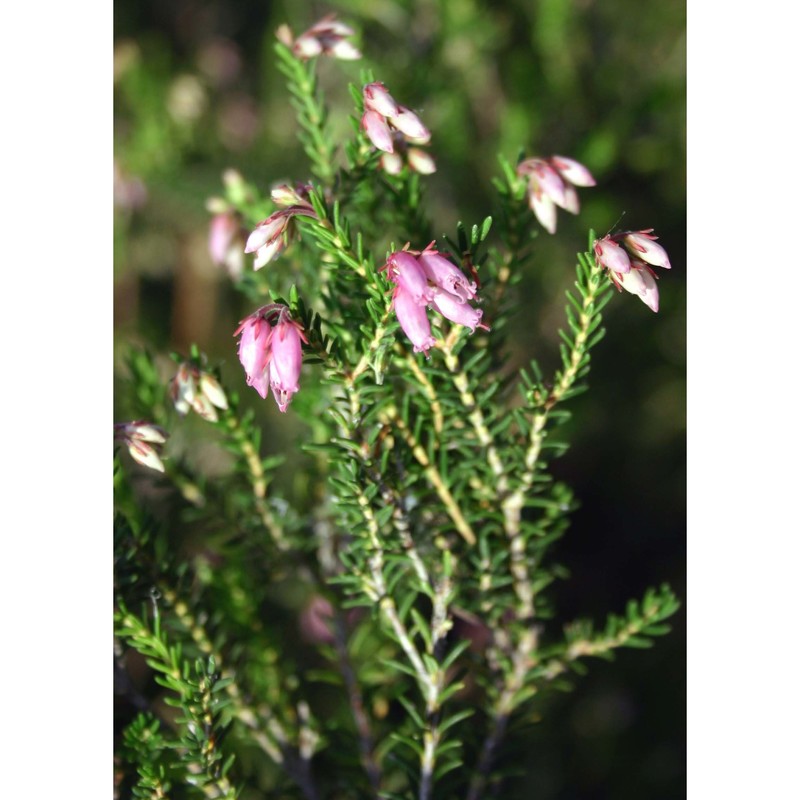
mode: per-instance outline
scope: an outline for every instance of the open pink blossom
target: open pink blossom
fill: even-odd
[[[476,309],[456,296],[444,290],[437,288],[434,293],[432,304],[434,308],[448,320],[467,327],[474,333],[476,327],[482,327],[489,330],[487,326],[481,324],[482,310]]]
[[[281,412],[285,412],[293,396],[299,389],[299,380],[302,364],[302,343],[307,341],[300,323],[292,319],[288,308],[280,304],[270,304],[259,309],[241,322],[233,336],[241,335],[239,346],[239,357],[247,377],[247,384],[253,386],[262,398],[266,398],[270,387]]]
[[[299,391],[299,380],[302,364],[302,346],[300,342],[307,341],[299,325],[287,317],[282,317],[274,329],[271,340],[270,384],[275,399],[281,412],[285,412],[294,394]]]
[[[475,282],[469,281],[459,268],[449,260],[434,250],[426,248],[419,256],[417,260],[422,267],[429,281],[457,298],[458,302],[463,303],[475,297],[477,288]]]
[[[409,292],[399,285],[394,289],[393,300],[393,307],[401,327],[403,331],[412,343],[414,352],[423,352],[427,355],[428,350],[436,345],[436,340],[431,334],[430,326],[425,305],[420,305]]]
[[[269,385],[269,367],[270,351],[269,346],[272,333],[272,329],[264,314],[264,309],[259,309],[240,323],[239,327],[233,336],[241,334],[238,351],[239,359],[245,371],[247,385],[253,386],[262,398],[266,398]]]

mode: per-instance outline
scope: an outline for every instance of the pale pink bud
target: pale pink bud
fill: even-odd
[[[573,159],[561,156],[552,156],[550,162],[568,182],[576,186],[585,187],[596,186],[596,181],[586,167]]]
[[[316,37],[305,33],[298,37],[295,41],[292,47],[294,54],[303,59],[308,59],[320,55],[323,50],[322,42]]]
[[[255,270],[259,270],[268,263],[277,258],[286,246],[284,239],[282,235],[270,243],[264,245],[257,250],[253,265]]]
[[[211,422],[218,422],[218,415],[213,405],[207,397],[202,394],[198,394],[193,402],[192,407],[195,412],[204,419]]]
[[[541,190],[534,179],[529,186],[528,193],[529,205],[542,226],[551,234],[555,234],[557,225],[556,207],[552,199]]]
[[[616,275],[617,280],[615,282],[628,292],[637,295],[652,311],[657,312],[659,307],[659,294],[655,278],[647,266],[631,269],[629,273]]]
[[[341,39],[334,42],[326,49],[326,53],[340,60],[358,60],[362,57],[362,53],[351,43],[345,40]]]
[[[479,324],[483,313],[481,309],[476,309],[464,302],[458,297],[441,289],[436,289],[432,303],[434,308],[446,318],[456,323],[470,328],[472,333]]]
[[[167,435],[163,428],[154,424],[141,421],[135,421],[124,426],[126,434],[131,438],[142,441],[159,444],[165,444]]]
[[[211,221],[209,229],[209,239],[208,243],[209,253],[214,263],[218,265],[224,264],[230,245],[240,226],[233,215],[226,213],[222,213],[214,216]]]
[[[166,471],[157,450],[166,442],[166,432],[158,426],[141,420],[128,423],[114,424],[114,437],[124,443],[133,459],[144,466],[162,472]]]
[[[435,251],[425,251],[420,254],[418,262],[422,267],[429,281],[457,298],[459,302],[463,303],[475,297],[477,287],[475,283],[468,280],[458,267],[446,258]]]
[[[272,244],[284,231],[288,223],[289,218],[288,209],[284,209],[274,213],[258,224],[254,230],[250,233],[245,246],[245,253],[253,253],[268,244]]]
[[[563,207],[564,199],[565,185],[558,172],[543,161],[540,161],[534,165],[533,176],[534,180],[538,182],[539,186],[544,193],[551,198],[555,204]]]
[[[632,254],[649,264],[670,270],[671,265],[667,254],[663,247],[654,241],[655,237],[650,235],[649,231],[641,231],[628,233],[623,240],[626,247]]]
[[[436,173],[436,165],[434,159],[427,152],[415,147],[408,148],[407,155],[409,166],[415,172],[425,175]]]
[[[283,207],[287,207],[304,201],[298,194],[294,188],[286,184],[281,184],[271,190],[270,196],[273,202],[277,205]]]
[[[414,301],[423,306],[432,299],[433,293],[428,284],[426,273],[416,258],[406,251],[397,251],[390,254],[387,263],[390,278],[396,282]]]
[[[275,399],[281,412],[285,412],[293,396],[299,389],[299,380],[302,364],[302,350],[301,339],[302,335],[296,323],[290,320],[280,320],[272,333],[271,345],[270,382]]]
[[[211,259],[216,265],[225,267],[232,276],[237,277],[242,273],[244,266],[244,255],[243,251],[244,239],[244,233],[238,216],[227,211],[222,213],[215,214],[210,223],[208,246]]]
[[[625,250],[607,236],[596,241],[594,245],[594,250],[598,263],[601,266],[620,274],[627,274],[631,269],[630,260]]]
[[[192,406],[196,393],[195,375],[189,364],[182,363],[179,368],[169,387],[170,395],[173,401],[176,411],[182,416],[186,415]]]
[[[427,355],[427,351],[437,343],[431,334],[430,325],[427,315],[426,307],[417,303],[411,294],[398,285],[394,292],[393,299],[393,306],[400,326],[413,345],[414,352],[423,352]]]
[[[199,387],[203,395],[216,407],[223,410],[228,408],[228,403],[226,395],[221,385],[214,376],[206,372],[200,372]]]
[[[133,459],[142,465],[163,473],[165,469],[160,457],[153,446],[145,442],[139,441],[129,441],[127,444],[128,451]]]
[[[394,127],[400,131],[409,138],[419,143],[424,144],[430,141],[431,135],[420,119],[414,112],[403,106],[399,106],[399,110],[397,114],[391,116],[390,121]]]
[[[576,189],[570,183],[565,183],[565,190],[561,207],[568,212],[574,214],[578,214],[580,209],[579,199]]]
[[[393,117],[399,113],[400,108],[392,96],[386,89],[383,83],[375,82],[364,86],[363,92],[365,108],[378,113],[385,117]]]
[[[401,156],[396,153],[383,153],[380,158],[379,162],[382,169],[389,174],[394,175],[399,175],[403,168],[403,160]]]
[[[367,110],[364,114],[361,121],[362,127],[370,140],[375,147],[382,151],[390,154],[394,152],[392,137],[389,127],[384,117],[376,111]]]
[[[272,331],[269,323],[264,319],[260,310],[243,321],[233,336],[241,334],[238,351],[238,356],[247,376],[247,385],[253,386],[262,398],[266,398],[269,385],[269,371],[268,366],[270,355],[269,345]]]
[[[307,32],[316,35],[322,36],[326,35],[340,37],[352,36],[355,32],[350,26],[338,20],[333,15],[329,15],[318,22]]]

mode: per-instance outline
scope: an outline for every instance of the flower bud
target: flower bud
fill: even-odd
[[[364,86],[363,92],[365,108],[372,111],[376,112],[384,117],[393,117],[399,113],[400,108],[394,99],[381,82],[374,82]]]
[[[436,172],[436,165],[434,159],[427,152],[416,147],[410,147],[407,152],[407,156],[409,167],[419,174],[428,175]]]
[[[396,153],[383,153],[380,158],[379,162],[382,169],[389,174],[393,175],[397,175],[401,173],[403,168],[403,160],[401,156]]]
[[[644,264],[640,267],[636,266],[627,273],[623,274],[617,274],[615,282],[628,292],[637,295],[653,312],[658,312],[659,306],[659,294],[655,278],[650,269]]]
[[[428,284],[428,280],[425,271],[416,258],[406,251],[398,251],[391,253],[387,261],[390,279],[403,288],[416,303],[423,306],[432,299],[433,295],[432,291]]]
[[[557,222],[556,207],[551,198],[547,195],[538,186],[534,188],[529,184],[528,197],[530,207],[540,223],[549,233],[553,234],[556,232]]]
[[[429,142],[431,137],[429,130],[425,127],[418,116],[412,111],[400,105],[399,110],[397,114],[391,116],[390,121],[392,125],[410,139],[422,144]]]
[[[649,231],[631,232],[624,236],[623,242],[630,253],[647,263],[651,265],[667,269],[671,268],[669,258],[663,247],[653,240],[657,237],[652,236]]]
[[[127,423],[119,423],[114,425],[114,437],[125,445],[132,458],[139,464],[161,472],[166,471],[157,450],[166,442],[167,434],[161,427],[142,421],[135,421]]]
[[[394,152],[392,137],[389,127],[384,117],[375,111],[366,110],[362,118],[361,125],[367,136],[375,147],[382,151],[390,154]]]
[[[607,236],[596,241],[594,245],[594,250],[598,264],[621,275],[630,272],[631,268],[630,260],[625,250],[613,241]]]
[[[572,159],[561,156],[552,156],[550,162],[558,171],[564,179],[575,186],[584,187],[596,186],[596,182],[588,169],[583,165]]]

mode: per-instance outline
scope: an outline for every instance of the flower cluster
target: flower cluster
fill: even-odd
[[[279,40],[291,48],[295,56],[303,60],[307,60],[320,55],[326,55],[343,60],[357,60],[361,58],[361,52],[346,38],[354,35],[353,29],[337,20],[334,15],[328,15],[314,25],[294,40],[289,26],[281,25],[276,34]]]
[[[288,308],[280,304],[270,304],[259,309],[241,322],[233,336],[242,335],[239,343],[238,356],[247,376],[247,384],[254,387],[261,397],[265,399],[270,386],[281,413],[285,412],[293,396],[299,389],[299,378],[302,365],[302,342],[308,343],[301,325],[292,319]]]
[[[383,152],[381,159],[381,167],[391,174],[399,174],[405,162],[414,171],[423,174],[430,174],[436,171],[436,165],[431,155],[416,145],[428,144],[432,135],[414,112],[397,103],[382,83],[374,82],[364,86],[363,91],[364,106],[365,110],[361,122],[361,126],[374,146]]]
[[[667,254],[663,247],[654,241],[659,237],[653,236],[652,229],[624,232],[613,235],[608,235],[596,241],[594,245],[595,256],[599,265],[608,269],[609,276],[619,291],[625,290],[637,296],[656,313],[659,307],[659,295],[653,266],[670,269],[671,265]]]
[[[530,207],[541,224],[549,233],[554,234],[556,230],[556,206],[576,215],[580,208],[576,187],[587,187],[594,186],[596,182],[587,168],[575,160],[560,156],[553,156],[549,159],[533,158],[524,160],[517,165],[517,175],[528,178],[527,196]]]
[[[404,249],[390,254],[384,267],[388,276],[396,285],[393,294],[393,306],[400,326],[413,345],[414,352],[426,352],[437,343],[431,334],[427,310],[429,305],[450,321],[469,327],[473,333],[477,326],[489,330],[487,326],[481,323],[483,311],[472,306],[466,301],[476,299],[477,285],[466,277],[457,266],[435,249],[433,242],[420,252]]]
[[[185,361],[180,365],[176,374],[170,383],[170,396],[178,413],[183,416],[191,409],[203,418],[212,422],[218,421],[217,409],[228,409],[227,397],[222,387],[215,377],[202,369],[192,361]]]
[[[126,446],[132,458],[139,464],[161,472],[165,471],[164,466],[159,454],[161,447],[166,443],[167,435],[163,429],[153,424],[141,420],[125,423],[118,423],[114,425],[114,438]]]
[[[250,234],[245,245],[244,253],[256,253],[254,268],[257,270],[278,257],[297,233],[294,217],[299,216],[318,217],[307,198],[308,187],[302,186],[295,189],[283,184],[272,191],[273,202],[282,207],[260,222]]]

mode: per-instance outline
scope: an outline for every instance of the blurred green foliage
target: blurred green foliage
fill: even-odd
[[[401,100],[423,114],[439,170],[426,182],[437,235],[453,230],[456,221],[480,219],[493,211],[491,178],[498,173],[497,156],[566,154],[588,165],[599,187],[581,193],[581,216],[560,215],[558,236],[539,235],[535,268],[522,281],[513,360],[519,364],[535,356],[547,367],[555,364],[564,293],[572,278],[575,252],[584,247],[586,230],[655,228],[674,268],[661,276],[661,309],[656,317],[632,295],[610,305],[607,340],[598,349],[589,392],[574,404],[575,447],[557,466],[583,503],[558,554],[574,577],[556,592],[564,620],[585,612],[587,596],[601,608],[615,608],[648,585],[668,579],[680,597],[685,595],[685,7],[683,3],[580,0],[340,0],[332,4],[171,0],[159,3],[118,0],[115,5],[115,311],[119,347],[146,341],[165,354],[196,342],[213,359],[222,360],[222,377],[243,388],[231,334],[246,310],[208,254],[206,198],[220,192],[221,172],[232,166],[265,191],[272,183],[308,179],[307,166],[272,48],[275,28],[286,21],[297,34],[331,10],[359,30],[363,62],[323,62],[319,70],[335,130],[347,137],[352,103],[346,88],[366,66]],[[676,798],[684,792],[684,634],[680,615],[673,635],[643,657],[594,667],[578,694],[555,698],[546,722],[518,744],[508,763],[525,769],[529,795],[539,798]],[[292,440],[292,423],[275,428],[275,410],[247,396],[279,443]],[[116,413],[120,420],[129,412],[120,391]]]

